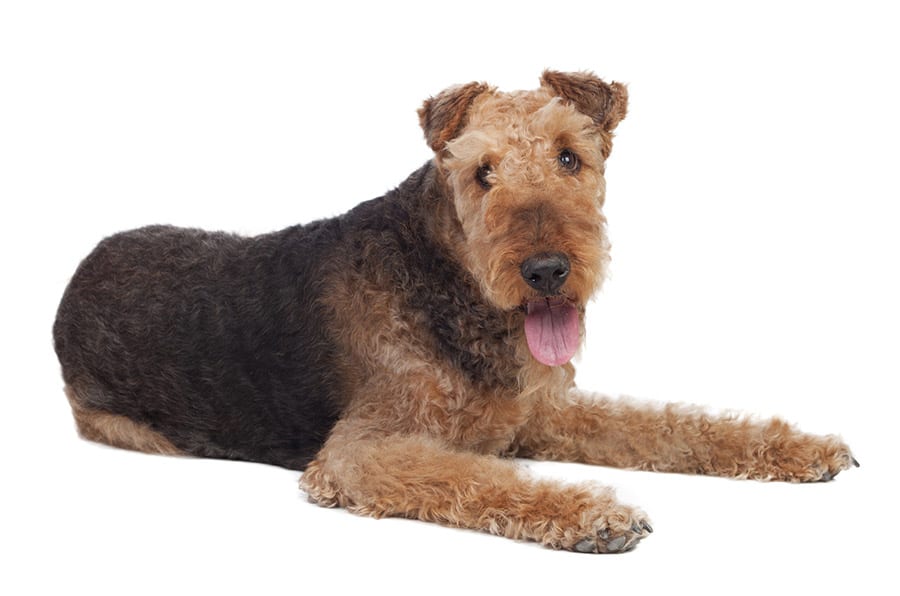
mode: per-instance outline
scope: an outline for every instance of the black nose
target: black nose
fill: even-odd
[[[521,264],[521,274],[528,285],[548,296],[556,293],[564,284],[570,271],[570,263],[567,257],[561,253],[541,253],[528,258]]]

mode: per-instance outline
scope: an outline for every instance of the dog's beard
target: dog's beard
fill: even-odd
[[[580,324],[578,309],[564,297],[550,297],[531,300],[526,306],[525,331],[528,346],[534,358],[546,366],[560,366],[570,361],[577,351],[580,340]]]

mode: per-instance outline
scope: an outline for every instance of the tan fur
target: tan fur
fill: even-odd
[[[365,312],[366,316],[339,330],[339,337],[346,351],[356,357],[350,369],[361,373],[344,415],[344,419],[366,421],[355,426],[360,430],[369,428],[372,436],[383,436],[388,433],[439,436],[449,444],[484,453],[498,454],[507,450],[513,441],[515,429],[526,420],[533,400],[514,399],[516,390],[512,388],[501,394],[483,394],[469,386],[461,374],[442,365],[432,346],[408,339],[426,335],[416,329],[425,324],[407,311],[398,296],[368,287],[349,274],[329,292],[330,302],[345,312]],[[372,333],[371,329],[380,329],[380,333]],[[408,341],[396,341],[401,336]]]
[[[608,251],[602,207],[605,195],[603,148],[604,140],[590,118],[544,89],[533,92],[513,94],[485,93],[476,100],[470,109],[469,124],[460,135],[446,146],[447,155],[439,160],[453,190],[456,210],[463,232],[457,246],[461,259],[480,282],[487,298],[501,308],[514,308],[533,295],[520,276],[520,263],[530,254],[551,249],[566,253],[573,262],[573,277],[568,280],[564,292],[576,303],[583,304],[596,290],[604,277]],[[570,148],[581,157],[582,169],[577,177],[562,171],[556,162],[559,151]],[[495,186],[488,193],[475,182],[475,171],[483,164],[492,165],[489,179]]]
[[[714,416],[697,407],[673,405],[655,406],[626,399],[616,399],[574,391],[565,398],[541,403],[530,423],[520,429],[517,442],[519,455],[539,459],[580,462],[623,468],[796,482],[813,481],[834,475],[852,465],[851,453],[836,436],[821,437],[802,433],[779,419],[760,421],[736,415]]]
[[[327,424],[319,434],[275,429],[278,441],[316,435],[299,468],[339,418],[300,482],[312,501],[327,507],[342,506],[360,514],[416,518],[584,552],[623,552],[653,531],[642,511],[617,502],[611,489],[590,485],[568,485],[532,478],[509,459],[518,456],[651,470],[797,482],[827,480],[856,462],[838,438],[807,435],[777,419],[760,421],[734,416],[713,416],[695,407],[649,405],[584,393],[575,388],[572,363],[550,367],[538,361],[557,363],[527,346],[526,321],[552,327],[563,320],[566,333],[554,338],[570,345],[578,324],[583,334],[585,306],[604,281],[610,248],[606,233],[604,173],[615,129],[627,112],[627,90],[621,83],[605,83],[589,73],[547,73],[536,90],[504,93],[479,82],[451,88],[427,100],[418,114],[435,161],[415,173],[393,194],[361,206],[350,219],[332,220],[330,231],[341,238],[312,279],[290,277],[283,309],[293,315],[295,283],[321,284],[322,293],[311,294],[321,318],[308,325],[317,340],[305,348],[327,360],[329,402]],[[142,423],[84,406],[88,403],[109,405],[111,397],[79,395],[79,383],[65,388],[81,435],[89,439],[149,453],[179,454],[172,442]],[[549,260],[546,255],[564,256],[571,268],[559,274],[563,285],[543,286],[522,266]],[[249,399],[226,401],[226,419],[236,407],[265,408],[272,393],[261,389]],[[296,379],[304,379],[305,367],[286,384],[287,405],[276,412],[293,411]],[[533,316],[547,313],[538,300],[557,300],[554,320]],[[223,450],[208,452],[202,434],[193,453],[222,457]],[[320,395],[297,395],[297,411],[305,419],[302,400],[313,403]],[[426,246],[425,258],[413,260],[407,246]],[[187,451],[179,433],[170,435]]]
[[[616,502],[610,489],[587,485],[563,486],[553,482],[532,479],[511,462],[456,449],[433,437],[408,435],[369,439],[371,433],[352,424],[340,423],[318,458],[304,473],[303,485],[312,500],[323,506],[341,506],[357,513],[378,517],[397,516],[436,522],[457,527],[476,528],[511,538],[534,540],[550,547],[571,549],[584,540],[590,540],[599,535],[631,535],[639,512]]]
[[[146,426],[135,422],[128,418],[84,407],[75,389],[67,384],[64,390],[71,406],[79,433],[85,439],[110,445],[116,447],[149,453],[168,455],[180,455],[181,453],[168,439]]]
[[[605,198],[604,172],[614,128],[626,114],[627,90],[619,83],[607,84],[588,74],[547,73],[536,91],[504,93],[478,83],[450,89],[426,101],[419,115],[444,185],[453,200],[435,205],[431,229],[477,282],[487,302],[506,313],[511,357],[500,364],[515,381],[487,392],[445,362],[427,339],[425,316],[406,309],[402,298],[350,271],[337,278],[327,295],[334,313],[367,313],[336,331],[351,360],[346,365],[355,377],[346,412],[300,481],[311,500],[324,506],[341,506],[365,515],[409,517],[536,541],[552,547],[594,552],[626,551],[651,531],[643,512],[618,503],[608,488],[566,485],[532,479],[503,456],[520,456],[653,470],[772,480],[805,481],[828,479],[854,462],[847,447],[836,438],[805,435],[778,420],[759,422],[732,416],[713,417],[698,409],[676,406],[659,407],[586,394],[575,389],[572,364],[551,368],[534,361],[519,331],[523,323],[520,306],[536,296],[519,271],[524,258],[546,250],[568,254],[573,268],[562,292],[581,311],[603,281],[610,252],[602,209]],[[574,150],[582,161],[577,176],[561,169],[557,159],[562,149]],[[489,165],[488,189],[476,179],[481,167]]]

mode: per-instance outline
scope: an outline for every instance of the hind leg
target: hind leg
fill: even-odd
[[[156,454],[175,455],[183,454],[167,438],[147,426],[120,415],[112,414],[85,406],[77,391],[67,384],[64,391],[70,403],[79,433],[85,439],[121,448]]]

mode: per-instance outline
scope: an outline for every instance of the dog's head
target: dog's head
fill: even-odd
[[[619,82],[608,84],[588,73],[572,74],[546,71],[537,90],[504,93],[479,82],[448,89],[425,102],[418,115],[441,174],[450,188],[464,241],[458,244],[459,257],[480,285],[487,300],[502,310],[521,309],[524,313],[525,332],[532,355],[546,365],[559,365],[569,361],[579,346],[583,308],[604,278],[609,251],[602,208],[605,196],[604,163],[610,152],[613,130],[626,113],[627,91]]]

